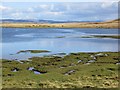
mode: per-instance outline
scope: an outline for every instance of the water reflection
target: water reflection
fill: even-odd
[[[118,51],[118,39],[114,39],[104,38],[105,39],[99,38],[74,38],[76,37],[84,35],[99,34],[108,34],[106,35],[113,34],[118,34],[118,30],[116,29],[33,29],[35,28],[30,29],[22,28],[24,29],[18,28],[3,28],[3,38],[2,45],[3,43],[2,52],[2,58],[9,59],[20,59],[24,60],[31,57],[36,56],[41,56],[54,54],[59,53],[65,53],[67,54],[73,52],[90,52],[107,51]],[[45,50],[52,51],[49,53],[41,53],[37,54],[25,53],[17,54],[15,53],[21,50]],[[68,38],[55,38],[60,36],[64,36]]]

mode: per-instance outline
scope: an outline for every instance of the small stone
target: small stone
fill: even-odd
[[[99,53],[99,54],[94,55],[97,56],[103,57],[105,55],[103,53]]]
[[[119,63],[116,63],[116,65],[120,65],[120,61]]]
[[[20,70],[18,68],[14,68],[10,70],[13,72],[16,72]]]
[[[81,63],[83,61],[81,60],[80,60],[76,63]]]
[[[35,68],[33,67],[29,67],[28,70],[33,70]]]
[[[65,73],[65,75],[70,75],[76,71],[74,70],[70,70],[69,72]]]
[[[101,57],[108,56],[108,54],[107,54],[99,53],[94,56],[97,56]]]
[[[88,63],[96,62],[95,61],[95,60],[89,60]]]

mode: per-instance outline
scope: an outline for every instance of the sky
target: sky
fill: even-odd
[[[0,11],[2,11],[2,19],[31,19],[48,20],[66,21],[90,21],[103,20],[101,21],[117,19],[118,17],[118,2],[11,2],[13,1],[9,2],[5,1],[7,2],[2,2],[2,4],[0,4]]]

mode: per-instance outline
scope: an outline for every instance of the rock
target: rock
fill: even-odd
[[[18,68],[14,68],[10,70],[13,72],[16,72],[20,70]]]
[[[92,58],[95,60],[98,58],[94,57]]]
[[[71,70],[66,73],[64,74],[66,75],[70,75],[75,72],[75,70]]]
[[[117,63],[116,64],[116,65],[120,65],[120,62],[119,62]]]
[[[105,54],[105,56],[108,56],[108,54]]]
[[[81,60],[80,60],[76,63],[81,63],[83,61]]]
[[[96,54],[95,56],[104,56],[104,54],[102,53],[98,53],[100,54]]]
[[[108,54],[107,54],[99,53],[94,56],[97,56],[101,57],[108,56]]]
[[[68,65],[64,65],[60,66],[60,68],[66,68],[67,66]]]
[[[89,65],[91,63],[85,63],[85,65]]]
[[[95,56],[91,55],[90,57],[93,58]]]
[[[97,59],[96,56],[91,55],[90,57],[94,59],[95,61]]]
[[[23,62],[19,60],[17,61],[22,64],[23,64]]]
[[[34,68],[35,67],[30,67],[26,70],[33,70]]]
[[[89,60],[88,63],[96,62],[95,61],[95,60]]]
[[[62,67],[59,68],[66,68],[64,67],[60,66]]]
[[[34,69],[34,74],[41,74],[39,71],[35,70]]]
[[[76,66],[76,64],[72,63],[68,66]]]

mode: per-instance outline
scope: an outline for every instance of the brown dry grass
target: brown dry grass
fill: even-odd
[[[56,23],[52,24],[48,23],[4,23],[0,24],[0,27],[6,27],[19,28],[17,27],[22,28],[119,28],[118,24],[118,20],[113,20],[113,21],[99,22],[88,22],[74,23]]]

